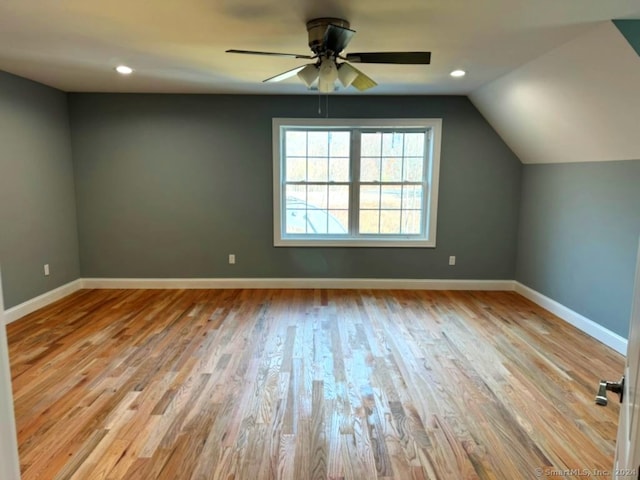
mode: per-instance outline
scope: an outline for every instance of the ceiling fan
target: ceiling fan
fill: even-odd
[[[350,63],[406,64],[430,64],[431,52],[373,52],[341,54],[356,32],[351,29],[348,21],[337,18],[319,18],[307,21],[308,43],[313,55],[307,55],[243,50],[229,49],[226,53],[277,56],[314,60],[315,62],[303,65],[264,80],[264,82],[278,82],[296,75],[310,88],[317,88],[320,92],[325,93],[333,92],[336,88],[337,79],[345,88],[351,86],[361,91],[377,86],[377,83],[355,67]]]

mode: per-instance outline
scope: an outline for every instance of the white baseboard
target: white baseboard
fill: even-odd
[[[471,290],[514,291],[556,315],[560,318],[620,353],[626,355],[627,339],[611,331],[554,300],[516,281],[510,280],[459,280],[437,279],[377,279],[355,278],[183,278],[169,279],[86,278],[76,280],[4,311],[4,320],[8,324],[81,289],[226,289],[241,288],[248,289],[286,288],[370,289],[425,290]]]
[[[86,278],[82,280],[83,288],[108,289],[126,289],[130,288],[155,289],[225,289],[242,288],[251,289],[274,288],[291,288],[308,289],[317,288],[340,289],[392,289],[417,290],[421,289],[430,290],[513,290],[513,280],[450,280],[416,279],[382,279],[342,278],[215,278],[201,279],[195,278],[173,279],[124,279]]]
[[[6,324],[8,324],[69,295],[83,288],[82,280],[78,279],[36,297],[9,309],[4,312],[4,317]]]
[[[514,289],[516,292],[554,314],[575,327],[603,343],[623,355],[627,354],[627,346],[628,340],[565,306],[519,282],[514,281]]]

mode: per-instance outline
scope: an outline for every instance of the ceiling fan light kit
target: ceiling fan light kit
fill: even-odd
[[[342,53],[356,32],[350,28],[349,22],[343,19],[335,18],[317,18],[307,22],[308,44],[314,55],[306,55],[283,53],[228,49],[227,53],[291,57],[315,60],[314,63],[303,65],[264,80],[266,83],[278,82],[297,75],[309,89],[317,83],[318,90],[322,93],[330,93],[336,89],[337,80],[346,88],[350,86],[362,91],[375,87],[377,83],[369,77],[349,63],[410,64],[418,64],[425,65],[430,63],[430,52],[374,52],[350,53],[343,57]]]
[[[311,88],[314,83],[318,80],[319,74],[319,68],[314,64],[306,64],[297,74],[299,78],[303,81],[308,88]]]
[[[338,66],[338,77],[343,86],[347,88],[352,85],[352,84],[360,74],[359,71],[347,63],[343,63]]]
[[[322,93],[328,93],[335,90],[335,84],[338,79],[338,69],[334,60],[326,56],[322,61],[319,69],[318,90]]]

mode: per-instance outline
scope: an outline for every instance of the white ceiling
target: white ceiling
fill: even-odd
[[[281,84],[262,84],[261,80],[305,62],[285,58],[253,57],[223,53],[228,48],[308,53],[305,20],[322,16],[345,17],[357,33],[346,52],[409,50],[432,50],[432,65],[423,66],[362,65],[361,69],[381,84],[368,92],[376,94],[466,94],[590,30],[600,22],[614,18],[634,18],[640,16],[639,0],[327,0],[323,1],[309,0],[160,0],[155,2],[135,0],[1,0],[0,5],[0,69],[68,91],[127,92],[242,93],[303,93],[307,90],[294,78]],[[136,69],[134,76],[124,77],[114,74],[113,67],[122,62]],[[447,74],[455,68],[464,68],[469,73],[464,79],[453,79]]]

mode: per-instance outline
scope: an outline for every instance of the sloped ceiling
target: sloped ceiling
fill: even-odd
[[[640,159],[640,58],[612,22],[604,22],[588,32],[549,52],[506,75],[479,88],[470,95],[472,101],[517,155],[523,163],[552,163],[630,160]]]

